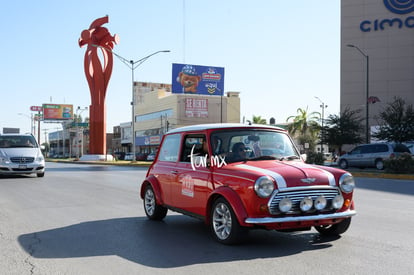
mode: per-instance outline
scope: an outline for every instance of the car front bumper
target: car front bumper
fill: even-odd
[[[347,210],[347,211],[328,214],[324,214],[305,216],[293,216],[281,217],[273,218],[275,217],[253,218],[247,218],[245,221],[246,224],[262,224],[262,225],[278,223],[299,222],[317,221],[322,220],[327,220],[342,219],[351,217],[357,214],[355,210]]]
[[[43,173],[45,170],[45,164],[43,163],[34,163],[21,165],[12,163],[13,164],[0,165],[0,174],[26,174],[39,173]]]

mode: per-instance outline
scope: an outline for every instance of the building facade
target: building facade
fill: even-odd
[[[370,136],[378,124],[378,115],[388,103],[392,102],[395,97],[400,97],[408,104],[414,104],[414,1],[378,0],[341,0],[341,87],[340,106],[341,112],[348,108],[355,110],[359,109],[365,125],[368,120],[368,127],[365,128],[367,141],[371,141]]]
[[[240,101],[239,92],[228,92],[223,96],[198,95],[189,93],[181,94],[172,93],[170,84],[139,82],[134,83],[135,90],[134,121],[134,125],[136,152],[144,153],[148,154],[156,151],[159,144],[164,133],[171,129],[188,125],[208,123],[240,123]]]

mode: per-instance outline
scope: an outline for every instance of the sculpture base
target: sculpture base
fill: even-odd
[[[106,154],[108,155],[98,154],[86,154],[88,155],[84,155],[78,160],[83,161],[114,161],[114,159],[112,155]]]

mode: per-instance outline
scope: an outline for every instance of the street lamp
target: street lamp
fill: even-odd
[[[78,160],[80,156],[79,151],[79,123],[82,121],[79,121],[79,117],[83,111],[88,110],[88,107],[81,108],[79,105],[76,110],[76,146],[76,157]],[[81,152],[83,155],[83,131],[82,129],[82,133],[81,138],[82,136],[81,143]],[[79,114],[77,113],[80,112]]]
[[[352,44],[348,44],[347,47],[349,47],[357,49],[363,56],[366,60],[366,98],[365,102],[366,106],[366,127],[365,129],[366,143],[370,143],[369,133],[370,135],[369,126],[369,81],[369,56],[363,52],[360,48]]]
[[[323,146],[324,130],[324,109],[328,107],[328,105],[325,105],[325,104],[319,97],[315,96],[315,98],[319,100],[321,104],[320,106],[322,109],[321,127],[321,138],[320,143],[321,149],[321,153],[323,153]]]
[[[112,51],[111,52],[125,64],[131,69],[132,75],[132,98],[131,105],[132,111],[131,109],[132,115],[132,146],[133,160],[135,160],[136,149],[135,142],[135,107],[134,109],[135,103],[134,82],[134,70],[144,62],[152,56],[157,54],[160,53],[166,53],[171,51],[169,50],[161,50],[153,53],[140,59],[135,61],[133,60],[128,60]]]

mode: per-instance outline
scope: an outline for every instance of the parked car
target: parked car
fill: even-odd
[[[133,158],[134,154],[132,153],[126,153],[124,159],[125,160],[131,161],[134,160],[134,156]]]
[[[155,153],[150,153],[149,155],[148,153],[146,160],[149,161],[154,161],[155,157]]]
[[[37,142],[33,135],[29,134],[2,134],[0,137],[0,174],[35,174],[39,177],[44,177],[45,173],[45,159]]]
[[[136,156],[136,160],[140,161],[144,161],[147,160],[147,155],[149,154],[145,153],[137,153]]]
[[[250,229],[258,228],[282,231],[299,231],[310,230],[312,226],[323,235],[339,235],[345,232],[350,225],[352,216],[356,214],[353,200],[354,180],[351,174],[338,168],[310,165],[305,163],[286,130],[271,126],[266,126],[235,124],[205,124],[189,126],[172,130],[164,135],[156,159],[151,165],[141,186],[140,195],[142,199],[146,215],[151,220],[161,220],[166,216],[168,209],[201,219],[208,225],[213,236],[219,243],[230,244],[242,241]],[[267,148],[267,150],[256,150],[260,156],[254,155],[253,145]],[[279,150],[270,150],[277,146]],[[269,155],[262,154],[269,151]]]
[[[409,153],[411,154],[409,150],[406,145],[398,143],[374,143],[370,144],[363,144],[356,147],[348,153],[343,155],[339,158],[338,163],[340,168],[345,169],[349,167],[359,167],[363,168],[368,167],[374,167],[380,170],[384,169],[384,160],[387,160],[393,157],[397,157],[403,153]]]

